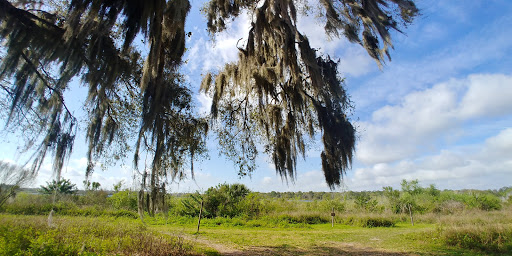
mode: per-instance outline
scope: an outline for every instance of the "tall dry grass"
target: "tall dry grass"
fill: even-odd
[[[512,206],[509,206],[499,211],[482,211],[478,210],[464,211],[458,214],[444,215],[440,215],[436,216],[437,220],[437,225],[436,234],[445,244],[461,248],[472,249],[488,252],[507,253],[512,254]],[[428,217],[433,218],[432,214],[423,217]]]
[[[140,223],[104,218],[85,218],[79,217],[69,218],[61,217],[54,221],[54,226],[48,227],[46,216],[22,216],[0,215],[0,255],[148,255],[195,255],[191,246],[185,243],[182,238],[152,232]]]

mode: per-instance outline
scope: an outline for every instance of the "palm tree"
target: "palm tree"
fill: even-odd
[[[77,184],[70,183],[72,182],[68,179],[62,179],[58,180],[52,180],[51,182],[47,182],[46,186],[40,186],[40,189],[41,193],[46,194],[55,194],[53,193],[60,194],[73,194],[77,192],[76,185]]]

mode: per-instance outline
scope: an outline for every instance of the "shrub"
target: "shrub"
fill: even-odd
[[[328,215],[323,216],[319,214],[307,214],[291,215],[285,214],[287,215],[282,215],[278,216],[278,221],[283,222],[291,224],[298,224],[300,223],[305,224],[318,224],[329,223],[330,221],[330,216],[326,216]]]
[[[395,226],[396,222],[393,220],[389,218],[381,217],[364,217],[359,220],[359,226],[364,227],[370,228],[377,227],[391,227]]]
[[[349,225],[369,228],[380,227],[394,227],[398,221],[398,218],[394,217],[380,216],[366,215],[368,216],[348,215],[346,216],[341,216],[337,218],[337,222],[347,225]]]
[[[368,212],[372,212],[376,210],[377,208],[377,204],[378,204],[377,200],[371,198],[370,194],[366,192],[361,192],[357,194],[355,198],[355,203],[357,208],[360,209],[364,210]]]
[[[495,210],[499,210],[502,208],[501,201],[497,196],[490,194],[484,193],[486,194],[474,194],[473,197],[475,198],[476,204],[477,207],[482,210],[488,211]]]
[[[108,208],[111,206],[108,202],[108,192],[101,190],[91,191],[93,190],[88,190],[82,195],[77,196],[79,195],[73,197],[73,200],[77,205],[82,206],[86,205],[88,206],[92,205],[97,206],[103,208]]]
[[[114,209],[121,210],[128,210],[137,211],[137,193],[132,191],[127,190],[123,190],[113,194],[111,197],[107,198],[107,201],[111,204]]]
[[[237,203],[236,208],[239,209],[241,214],[247,217],[251,217],[252,218],[257,217],[261,216],[259,215],[267,212],[262,201],[263,200],[259,194],[250,192],[244,199]]]
[[[204,196],[204,203],[205,217],[215,217],[219,216],[224,217],[231,217],[240,216],[244,213],[242,208],[241,210],[239,202],[243,200],[250,192],[250,191],[245,185],[241,184],[224,184],[212,187],[207,190]]]

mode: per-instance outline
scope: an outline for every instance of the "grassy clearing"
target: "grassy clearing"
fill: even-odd
[[[333,227],[329,224],[288,224],[254,226],[253,222],[240,219],[231,219],[221,218],[204,220],[205,225],[201,225],[200,233],[196,234],[196,223],[192,221],[179,223],[175,222],[171,225],[159,225],[157,220],[151,227],[161,232],[168,232],[182,234],[189,238],[198,239],[203,239],[232,248],[246,252],[246,255],[256,254],[265,255],[304,255],[379,254],[383,255],[390,254],[451,255],[503,255],[512,254],[512,244],[510,209],[495,212],[469,211],[459,215],[437,215],[431,214],[419,215],[414,226],[407,222],[407,217],[396,218],[393,227],[382,227],[366,228],[361,225],[348,225],[339,223],[349,223],[354,220],[360,220],[371,219],[372,214],[352,215],[346,214],[337,217],[337,224]],[[388,218],[383,215],[383,219]]]
[[[251,224],[254,220],[233,219],[227,218],[205,219],[199,233],[196,234],[196,218],[170,218],[166,220],[162,216],[154,218],[146,218],[147,226],[130,218],[55,216],[55,227],[48,228],[46,216],[26,216],[0,215],[0,255],[200,255],[366,255],[370,254],[389,255],[505,255],[511,253],[510,240],[511,221],[507,212],[501,211],[488,215],[479,212],[467,213],[463,216],[419,216],[418,223],[412,226],[407,222],[399,221],[392,227],[375,227],[371,228],[337,223],[332,228],[330,223],[314,224],[265,225],[261,226]],[[348,214],[342,218],[350,219]],[[364,220],[365,216],[358,217]]]
[[[336,225],[333,229],[330,224],[319,224],[311,225],[306,228],[291,227],[287,228],[246,227],[242,228],[221,226],[217,227],[203,227],[198,235],[194,233],[195,229],[192,225],[186,226],[168,226],[152,227],[162,232],[182,233],[209,240],[228,247],[250,252],[262,252],[267,251],[269,255],[321,255],[353,252],[357,253],[408,254],[457,254],[462,251],[446,247],[435,240],[421,240],[422,232],[434,230],[436,225],[419,225],[412,227],[406,224],[399,223],[395,228],[365,228],[343,225]]]
[[[137,217],[136,193],[129,191],[120,191],[108,198],[106,191],[90,191],[82,195],[62,196],[54,206],[48,196],[21,193],[0,209],[5,215],[0,215],[0,255],[187,255],[365,255],[369,254],[390,255],[416,254],[425,255],[512,255],[512,197],[504,197],[502,191],[439,191],[432,187],[417,195],[412,203],[414,211],[414,226],[411,225],[409,213],[397,206],[404,206],[399,191],[392,191],[396,197],[387,197],[386,192],[308,193],[272,193],[268,194],[250,193],[238,201],[227,200],[222,193],[203,195],[197,193],[178,196],[167,195],[168,212],[159,212],[153,217],[145,216],[143,225]],[[206,204],[199,234],[195,234],[201,200],[210,200],[210,204]],[[48,229],[46,215],[54,208],[57,226]],[[331,212],[334,208],[335,214],[335,228],[331,227]]]

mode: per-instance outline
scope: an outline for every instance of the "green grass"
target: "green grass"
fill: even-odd
[[[169,232],[183,235],[192,241],[196,239],[209,241],[214,244],[219,244],[231,248],[247,252],[247,256],[251,254],[274,255],[320,255],[343,254],[364,254],[375,253],[388,254],[453,255],[503,255],[511,252],[510,248],[503,248],[497,251],[491,248],[465,247],[458,244],[449,244],[444,230],[440,230],[438,224],[418,223],[413,226],[407,222],[399,222],[393,227],[387,227],[365,228],[356,226],[336,224],[333,228],[330,224],[320,224],[308,225],[301,227],[297,226],[283,227],[259,227],[223,225],[215,226],[201,226],[200,233],[195,233],[197,224],[176,224],[164,226],[154,226],[150,228],[163,232]]]
[[[469,211],[456,215],[427,214],[417,216],[414,227],[408,221],[407,216],[383,214],[341,214],[336,216],[336,224],[332,228],[330,223],[325,223],[329,218],[305,213],[274,215],[253,219],[247,217],[202,219],[200,233],[196,233],[197,218],[173,215],[166,219],[163,215],[144,218],[145,224],[132,218],[63,216],[57,214],[54,218],[55,226],[50,228],[47,224],[47,216],[21,216],[0,214],[0,255],[101,255],[223,255],[364,255],[368,254],[391,255],[409,254],[428,255],[512,255],[512,220],[509,209],[493,212]]]

